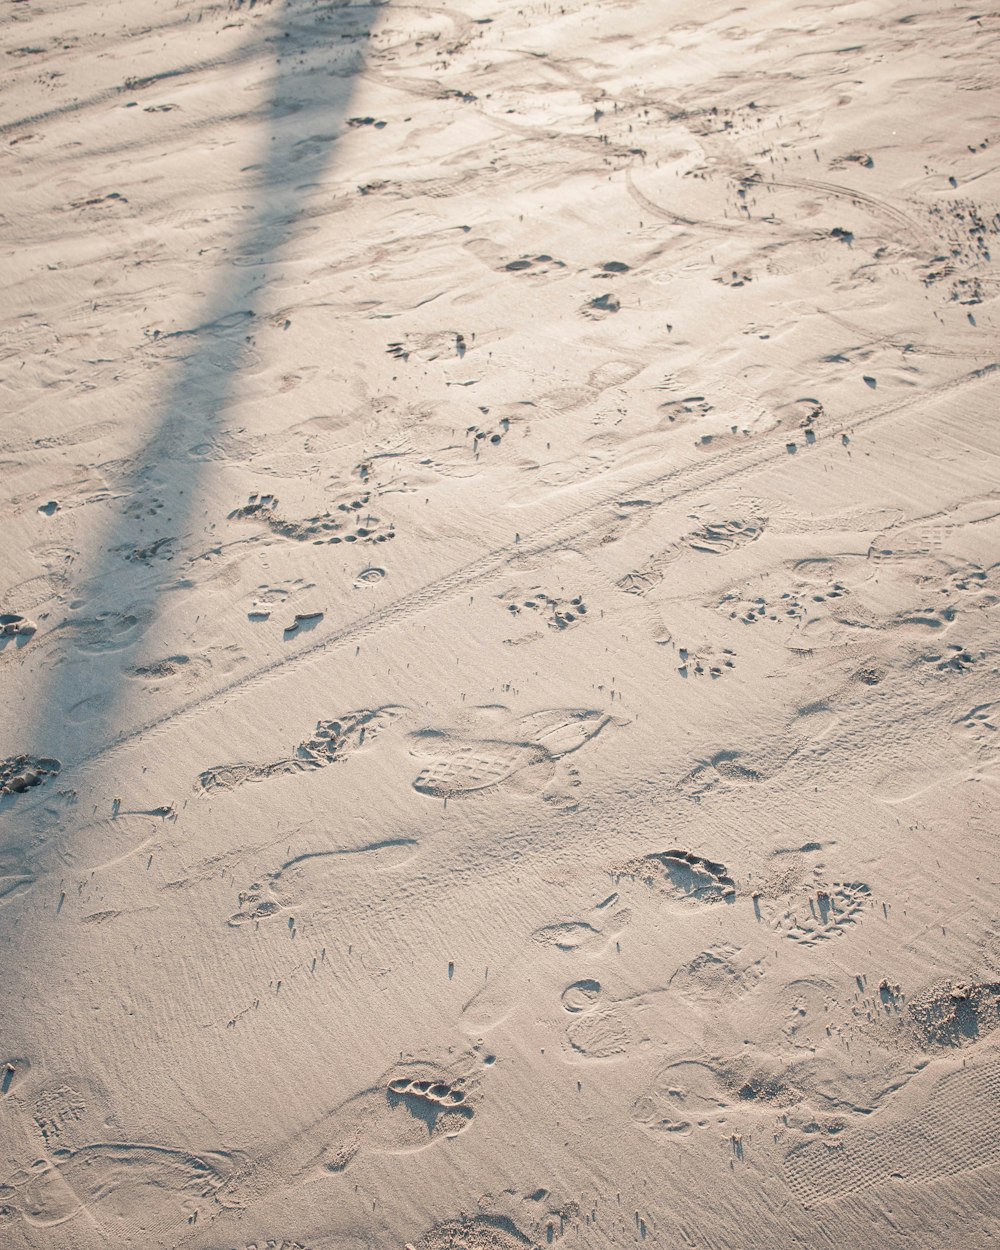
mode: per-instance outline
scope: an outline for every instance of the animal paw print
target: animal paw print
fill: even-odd
[[[503,271],[511,273],[524,273],[533,276],[540,276],[566,267],[564,262],[558,260],[547,254],[540,254],[532,256],[526,254],[503,265]]]
[[[924,657],[927,662],[934,663],[936,670],[942,672],[964,672],[972,668],[979,660],[983,658],[982,654],[975,655],[964,647],[958,644],[950,644],[943,653],[929,655]]]
[[[415,335],[388,344],[386,349],[389,354],[405,362],[412,356],[423,362],[429,362],[444,357],[454,356],[463,357],[467,349],[467,345],[464,335],[458,332],[448,331],[436,333]]]
[[[247,504],[231,512],[228,520],[260,520],[276,535],[296,541],[308,541],[333,544],[363,542],[386,542],[396,537],[393,524],[384,525],[380,519],[365,510],[371,497],[365,493],[358,498],[337,503],[333,512],[297,520],[286,519],[277,512],[278,499],[272,495],[251,495]]]
[[[979,705],[973,708],[956,722],[960,731],[972,744],[976,752],[993,754],[1000,745],[1000,703],[993,702]]]
[[[745,272],[741,272],[733,270],[718,276],[714,279],[723,285],[733,288],[740,288],[752,281],[752,276]]]
[[[727,610],[730,619],[737,619],[747,626],[766,621],[775,622],[803,619],[812,609],[810,605],[838,599],[848,592],[846,587],[840,582],[834,582],[827,591],[810,595],[786,591],[776,600],[769,601],[763,596],[744,599],[734,592],[724,595],[717,606],[722,610]]]
[[[557,598],[538,590],[522,601],[501,597],[511,615],[516,616],[525,611],[534,612],[542,616],[549,629],[562,630],[579,623],[587,613],[587,607],[582,597],[578,595],[569,599]]]
[[[719,663],[713,663],[711,657],[704,658],[682,646],[678,651],[678,656],[681,662],[677,670],[681,678],[709,676],[714,680],[722,676],[725,670],[735,668],[735,652],[728,648],[724,648],[722,653],[724,657]]]
[[[510,429],[510,420],[502,417],[495,428],[485,429],[476,425],[470,425],[466,431],[467,436],[471,436],[474,455],[478,457],[481,449],[487,445],[499,446],[503,439]],[[489,413],[489,409],[481,409],[485,416]]]
[[[807,900],[807,910],[803,915],[789,910],[776,926],[794,941],[810,945],[839,936],[850,926],[856,923],[862,910],[871,900],[871,890],[867,884],[856,882],[846,882],[818,888]]]
[[[659,410],[665,417],[669,423],[675,423],[679,421],[686,424],[688,419],[697,419],[707,415],[713,411],[713,405],[700,395],[693,395],[674,400],[668,400],[659,405]]]

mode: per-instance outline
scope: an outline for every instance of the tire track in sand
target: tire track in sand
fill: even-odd
[[[674,502],[700,490],[720,486],[788,458],[783,437],[778,441],[752,445],[736,445],[711,459],[673,468],[643,479],[621,477],[617,489],[605,493],[588,504],[544,526],[517,543],[509,542],[467,563],[440,578],[313,641],[292,654],[281,655],[261,667],[191,699],[125,731],[73,761],[73,769],[92,764],[176,723],[205,711],[224,699],[249,692],[283,671],[289,672],[331,649],[360,641],[375,630],[385,629],[442,604],[476,586],[487,583],[515,561],[540,556],[589,534],[595,520],[626,493],[665,491],[656,506]],[[1000,373],[1000,361],[944,381],[903,401],[883,404],[852,422],[840,422],[830,430],[831,438],[849,428],[855,433],[901,415],[920,405]]]

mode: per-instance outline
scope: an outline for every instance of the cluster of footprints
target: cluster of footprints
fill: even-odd
[[[251,495],[247,504],[236,509],[227,516],[229,520],[260,522],[277,536],[297,541],[330,544],[391,541],[395,536],[393,523],[386,524],[366,510],[371,496],[365,492],[360,498],[342,501],[335,505],[335,511],[299,520],[287,519],[277,512],[278,500],[274,495]]]
[[[649,908],[651,898],[671,906],[705,908],[734,905],[738,888],[726,865],[685,849],[676,848],[635,857],[610,869],[610,876],[620,891],[630,888],[626,906],[617,890],[581,919],[556,921],[533,930],[530,942],[489,985],[476,993],[463,1007],[463,1024],[472,1033],[482,1033],[506,1019],[522,999],[526,986],[563,977],[563,955],[600,960],[616,942],[638,908]],[[640,1028],[636,1011],[648,1022],[663,992],[696,998],[749,990],[761,976],[760,959],[744,967],[725,954],[710,951],[677,973],[683,974],[677,985],[616,1001],[603,1001],[601,982],[592,976],[572,981],[560,993],[560,1003],[570,1018],[566,1028],[569,1058],[610,1058],[627,1054]],[[873,903],[870,887],[862,882],[836,882],[826,885],[817,883],[802,905],[793,905],[771,922],[774,928],[792,941],[811,946],[843,935]],[[760,895],[754,894],[754,910],[760,920]]]
[[[633,917],[631,907],[623,906],[617,890],[595,906],[585,919],[559,921],[539,927],[531,935],[531,942],[500,975],[472,997],[463,1007],[463,1024],[470,1032],[480,1033],[493,1027],[507,1016],[520,999],[525,986],[546,978],[556,981],[563,967],[549,952],[571,953],[599,959],[613,946]],[[708,906],[735,901],[736,888],[724,865],[685,850],[673,849],[638,857],[610,870],[616,885],[634,881],[644,893],[648,891],[680,906]],[[597,979],[587,978],[569,984],[561,993],[562,1007],[573,1017],[566,1031],[572,1053],[595,1058],[623,1054],[633,1033],[619,1003],[601,1006],[602,987]]]
[[[465,731],[421,730],[410,734],[411,751],[423,764],[412,784],[417,793],[446,800],[506,789],[531,795],[544,788],[555,775],[559,761],[583,747],[611,723],[611,718],[593,709],[560,708],[537,712],[510,722],[504,708],[480,709],[478,719]],[[349,711],[335,720],[318,722],[315,733],[287,757],[258,764],[240,763],[213,767],[200,774],[200,787],[209,791],[233,789],[245,783],[321,768],[342,760],[362,748],[406,711],[399,706]],[[354,848],[333,848],[302,853],[284,862],[240,892],[238,909],[227,922],[234,927],[258,923],[281,914],[301,896],[301,881],[347,866],[363,857],[369,865],[374,861],[381,867],[392,867],[410,857],[417,845],[412,839],[399,837]],[[477,729],[497,734],[493,737],[468,736]]]
[[[504,708],[486,708],[470,731],[420,730],[410,734],[411,754],[426,761],[412,785],[418,793],[447,799],[494,789],[506,784],[533,793],[553,777],[556,762],[585,745],[611,723],[610,717],[594,709],[561,708],[537,712],[510,722]],[[231,790],[245,783],[321,768],[348,757],[372,740],[406,710],[398,706],[390,705],[352,711],[332,720],[318,722],[313,735],[281,759],[255,763],[244,762],[213,766],[199,775],[200,786],[206,790]]]

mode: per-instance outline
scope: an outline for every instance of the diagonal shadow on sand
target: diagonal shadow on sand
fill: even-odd
[[[163,562],[143,557],[173,540],[181,542],[200,522],[210,484],[211,457],[198,453],[220,433],[223,417],[253,356],[252,341],[259,322],[256,310],[266,289],[279,277],[289,249],[309,219],[310,204],[330,174],[372,33],[384,4],[332,4],[327,0],[279,0],[273,11],[253,15],[251,37],[233,56],[233,73],[255,61],[274,64],[269,84],[246,173],[253,181],[239,191],[250,202],[225,246],[223,261],[199,254],[195,235],[188,258],[190,287],[208,291],[190,325],[155,338],[156,368],[170,378],[164,397],[148,420],[148,431],[113,483],[114,501],[103,504],[107,515],[91,529],[90,551],[81,552],[72,612],[57,639],[45,686],[37,691],[36,714],[24,727],[25,741],[11,746],[56,757],[69,769],[115,735],[123,713],[128,648],[74,648],[76,621],[120,621],[129,645],[152,630],[169,605],[169,592],[179,584],[163,576]],[[66,716],[67,709],[90,699],[94,711],[77,725]]]

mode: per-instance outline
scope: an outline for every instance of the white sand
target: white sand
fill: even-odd
[[[0,432],[0,969],[0,1244],[4,1250],[304,1250],[653,1246],[699,1250],[981,1250],[1000,1236],[1000,933],[996,844],[1000,747],[998,334],[1000,14],[957,3],[488,3],[449,9],[396,3],[11,0],[0,15],[3,428]]]

